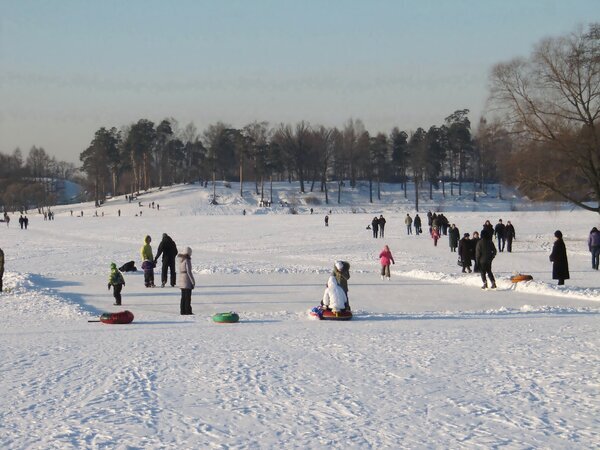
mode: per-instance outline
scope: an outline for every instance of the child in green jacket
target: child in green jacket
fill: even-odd
[[[113,295],[115,299],[115,306],[121,306],[121,293],[122,287],[126,284],[122,274],[117,268],[116,263],[111,263],[110,267],[111,271],[108,282],[108,287],[109,291],[112,285],[113,289]]]

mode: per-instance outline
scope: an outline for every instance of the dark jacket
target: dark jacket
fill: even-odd
[[[0,251],[0,272],[1,274],[4,270],[4,253],[1,248]]]
[[[167,234],[163,234],[162,240],[158,248],[157,253],[154,259],[156,262],[162,253],[163,259],[174,260],[178,253],[178,251],[175,242]]]
[[[568,262],[565,244],[562,238],[558,238],[554,243],[552,252],[549,258],[552,263],[553,261],[553,272],[552,270],[553,279],[560,280],[564,280],[569,279],[569,273]]]
[[[483,239],[485,234],[486,238],[487,239],[492,239],[494,235],[494,227],[490,224],[488,225],[484,225],[480,233],[480,238]]]
[[[515,231],[515,230],[512,224],[508,224],[510,225],[506,225],[505,230],[505,236],[507,240],[511,240],[516,238]]]
[[[476,260],[480,266],[482,266],[487,263],[491,263],[496,255],[497,251],[495,246],[492,240],[487,238],[483,238],[478,241],[476,248]]]
[[[380,219],[376,217],[374,217],[371,223],[373,229],[378,229],[379,227]]]
[[[494,233],[496,237],[500,238],[504,238],[505,236],[505,230],[506,228],[504,224],[500,223],[499,223],[495,226],[494,231]]]
[[[418,228],[419,227],[421,227],[421,218],[417,215],[416,215],[413,222],[414,226]]]
[[[460,238],[460,233],[458,228],[454,227],[449,229],[449,246],[452,248],[456,248],[458,245]]]
[[[461,238],[458,244],[458,252],[461,260],[469,266],[471,265],[472,253],[471,244],[471,240],[466,238]]]

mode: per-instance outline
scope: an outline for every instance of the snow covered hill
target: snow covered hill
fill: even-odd
[[[272,207],[261,207],[252,183],[244,186],[243,198],[236,183],[217,185],[217,205],[211,205],[212,186],[184,185],[152,190],[130,202],[120,195],[97,208],[91,203],[54,207],[54,222],[29,210],[29,230],[20,230],[15,215],[9,227],[0,226],[0,246],[6,254],[5,292],[0,295],[0,313],[4,321],[0,336],[0,447],[5,448],[179,448],[600,448],[600,393],[598,389],[600,302],[599,272],[592,270],[586,239],[591,227],[599,225],[596,215],[561,204],[532,204],[491,187],[486,196],[465,189],[461,198],[435,191],[433,200],[421,199],[421,216],[429,209],[443,211],[462,233],[481,229],[484,220],[511,220],[517,229],[513,253],[500,253],[493,263],[499,289],[483,291],[477,274],[462,274],[444,236],[436,248],[427,234],[407,236],[403,217],[415,214],[410,185],[407,200],[398,186],[382,185],[381,199],[369,203],[368,186],[362,182],[354,191],[345,186],[339,205],[335,188],[327,205],[321,192],[299,194],[297,184],[275,183]],[[142,273],[126,273],[122,308],[115,307],[107,283],[110,262],[138,261],[143,238],[150,234],[155,252],[163,233],[168,233],[180,248],[190,245],[197,286],[191,299],[195,316],[180,316],[178,288],[144,288]],[[332,264],[340,258],[352,263],[349,296],[356,317],[348,323],[312,321],[306,312],[320,301]],[[556,228],[564,233],[572,275],[564,287],[555,286],[548,257]],[[136,315],[133,324],[120,326],[89,322],[103,312],[127,308]],[[385,243],[395,256],[391,281],[380,281],[378,255]],[[387,217],[385,238],[374,239],[366,226],[376,214]],[[210,321],[213,313],[232,310],[240,313],[240,324],[219,325]],[[515,271],[531,274],[535,280],[515,285],[508,280]]]

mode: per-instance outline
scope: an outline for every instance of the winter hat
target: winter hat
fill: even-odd
[[[185,254],[190,257],[192,256],[192,249],[189,247],[185,247],[184,251],[184,255]]]
[[[554,234],[555,237],[558,238],[562,238],[562,232],[560,230],[556,230]]]
[[[335,264],[335,268],[339,270],[340,271],[342,271],[344,266],[342,261],[337,261]]]
[[[468,237],[471,235],[468,233],[464,233],[464,237]]]
[[[150,243],[151,242],[151,238],[148,234],[144,239],[144,240],[146,243]]]
[[[110,264],[111,271],[112,270],[116,270],[117,268],[116,264],[114,262]]]

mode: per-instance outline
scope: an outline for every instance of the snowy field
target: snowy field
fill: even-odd
[[[581,449],[600,448],[600,274],[592,270],[586,235],[600,220],[595,214],[556,205],[535,206],[520,200],[500,200],[492,195],[472,201],[468,192],[464,198],[423,200],[421,214],[426,229],[426,210],[441,208],[462,233],[480,230],[484,221],[511,220],[517,231],[512,253],[500,253],[493,263],[499,289],[482,291],[479,275],[462,274],[444,236],[436,248],[428,235],[406,236],[404,216],[415,211],[401,193],[384,189],[382,200],[370,205],[364,189],[344,194],[338,206],[336,192],[330,192],[330,205],[306,203],[306,197],[324,198],[321,193],[298,195],[296,185],[277,185],[274,208],[259,208],[249,184],[242,200],[234,182],[231,189],[219,187],[218,206],[209,206],[211,187],[181,186],[143,194],[133,203],[114,198],[98,209],[89,204],[56,207],[54,222],[30,211],[29,230],[19,230],[15,214],[9,228],[0,223],[0,246],[6,254],[5,290],[0,296],[0,374],[0,449],[368,448],[528,448]],[[179,288],[144,288],[142,272],[126,273],[122,307],[115,307],[107,285],[110,264],[134,260],[140,268],[139,251],[145,234],[152,235],[154,252],[164,231],[182,248],[190,245],[197,286],[192,295],[193,316],[179,316]],[[329,273],[336,259],[346,259],[352,264],[349,297],[356,317],[350,322],[318,322],[306,314],[320,300]],[[549,259],[555,229],[563,230],[572,277],[561,288],[552,280]],[[130,326],[88,323],[104,311],[132,310],[136,319]],[[395,256],[391,281],[380,281],[378,255],[385,243]],[[373,239],[367,224],[380,213],[387,217],[386,238]],[[240,324],[220,325],[211,322],[212,313],[232,310],[240,313]],[[515,271],[532,274],[534,281],[513,285],[508,279]],[[278,205],[280,200],[296,204],[297,215]],[[324,216],[331,208],[329,227],[324,227]],[[153,200],[161,209],[147,207]]]

